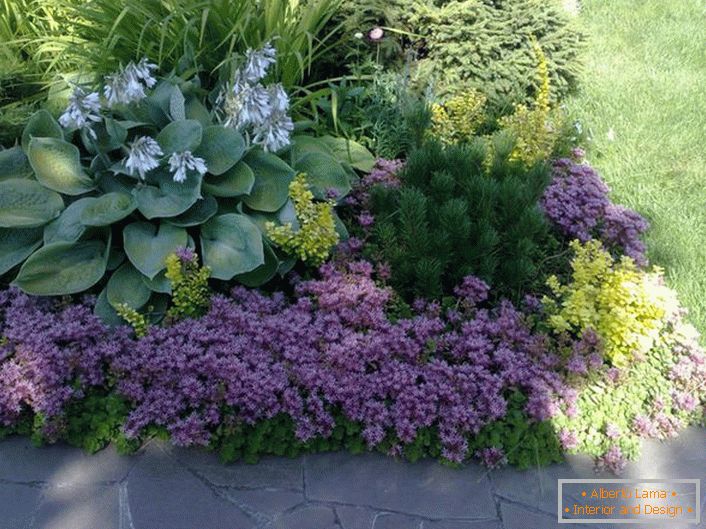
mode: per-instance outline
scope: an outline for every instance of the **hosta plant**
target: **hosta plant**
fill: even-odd
[[[153,65],[141,60],[108,77],[102,95],[77,87],[64,114],[56,121],[47,111],[39,111],[29,120],[18,146],[0,152],[0,274],[7,274],[20,289],[34,295],[66,295],[102,287],[96,309],[105,317],[115,319],[114,307],[126,305],[134,309],[151,307],[156,314],[163,313],[170,287],[165,275],[167,257],[180,248],[195,248],[215,279],[238,281],[249,286],[261,285],[296,263],[265,236],[267,223],[298,225],[294,205],[289,197],[289,186],[297,172],[305,175],[316,200],[344,197],[350,190],[355,171],[373,166],[372,156],[357,144],[334,138],[317,138],[290,134],[293,127],[287,115],[288,98],[280,85],[265,86],[260,82],[272,61],[268,50],[249,52],[234,81],[216,93],[204,94],[196,81],[171,76],[158,81],[152,75]]]

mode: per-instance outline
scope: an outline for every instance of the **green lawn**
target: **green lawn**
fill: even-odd
[[[692,321],[706,337],[706,9],[702,0],[584,0],[580,21],[590,36],[586,57],[586,68],[580,92],[568,102],[570,113],[592,133],[593,141],[588,147],[588,159],[596,167],[611,187],[615,201],[632,207],[649,219],[652,225],[647,241],[652,262],[666,268],[669,284],[676,288],[683,303],[689,308]]]

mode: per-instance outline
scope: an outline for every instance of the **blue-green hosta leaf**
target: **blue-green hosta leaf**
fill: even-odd
[[[203,182],[203,190],[217,197],[235,197],[249,194],[252,190],[255,183],[255,176],[251,168],[245,162],[241,161],[236,164],[230,169],[220,176],[206,175]]]
[[[246,205],[255,211],[274,212],[281,208],[288,199],[289,185],[294,178],[295,172],[291,167],[275,155],[258,150],[253,150],[248,153],[244,159],[255,175],[255,181],[250,194],[243,199]]]
[[[4,274],[14,267],[22,262],[42,244],[42,228],[36,228],[16,229],[0,228],[0,275]]]
[[[290,198],[277,212],[269,213],[256,212],[248,210],[247,212],[249,217],[258,227],[265,236],[267,231],[266,226],[267,222],[272,222],[278,225],[282,225],[291,224],[293,231],[298,231],[300,226],[292,200]]]
[[[199,121],[204,128],[211,126],[214,123],[207,108],[200,102],[198,97],[192,97],[187,98],[185,110],[186,118],[189,119]]]
[[[30,117],[22,134],[21,144],[24,151],[28,152],[30,140],[34,137],[64,139],[62,128],[47,110],[39,110]]]
[[[188,239],[186,230],[164,223],[160,224],[158,229],[156,225],[146,222],[137,222],[127,225],[123,231],[124,249],[131,263],[148,278],[152,279],[162,270],[166,268],[165,259],[181,247],[186,247]]]
[[[348,175],[339,162],[330,156],[320,153],[316,153],[312,152],[303,156],[296,162],[294,167],[298,172],[305,173],[312,192],[316,198],[321,199],[327,198],[327,191],[332,190],[336,192],[336,197],[341,198],[345,196],[350,192],[351,188]]]
[[[312,152],[315,152],[335,157],[334,151],[324,142],[319,138],[312,137],[312,136],[299,135],[293,137],[291,141],[291,145],[289,153],[289,157],[292,165],[301,157]]]
[[[195,154],[205,160],[209,173],[216,176],[221,175],[233,167],[236,163],[240,161],[245,151],[245,142],[241,134],[232,128],[228,128],[218,125],[214,125],[204,129],[201,144]]]
[[[107,288],[104,288],[99,295],[94,306],[94,314],[100,318],[103,323],[111,327],[126,325],[126,321],[122,319],[108,301],[107,296]]]
[[[186,119],[185,108],[185,100],[184,96],[181,91],[177,86],[174,86],[171,92],[169,102],[169,115],[173,121],[180,121]]]
[[[159,172],[155,171],[152,178],[158,185],[140,185],[134,189],[133,194],[136,199],[139,210],[147,219],[175,217],[185,212],[196,203],[201,196],[201,186],[203,177],[196,172],[190,170],[185,181],[180,183],[174,182],[171,174],[164,170]]]
[[[81,223],[87,226],[107,226],[119,221],[127,217],[137,208],[137,204],[133,196],[124,193],[116,192],[110,192],[95,199],[82,210],[80,218]]]
[[[147,276],[142,275],[142,281],[151,291],[159,293],[170,294],[172,293],[171,282],[165,277],[165,271],[161,271],[152,279],[145,277]]]
[[[265,284],[273,278],[276,274],[280,263],[279,260],[269,244],[264,243],[264,264],[247,273],[236,276],[234,279],[246,286],[253,288],[258,287]]]
[[[202,257],[205,265],[210,267],[212,275],[215,279],[229,280],[237,275],[252,271],[265,262],[262,236],[257,226],[250,221],[247,216],[239,214],[227,214],[214,217],[201,227],[201,245]]]
[[[11,179],[19,179],[30,178],[34,175],[28,160],[21,147],[16,146],[11,148],[0,151],[0,181]]]
[[[44,243],[48,244],[61,241],[68,242],[78,241],[86,231],[86,227],[81,221],[81,216],[84,209],[96,201],[97,199],[93,197],[84,197],[72,203],[63,211],[59,217],[44,227]]]
[[[128,129],[121,124],[121,122],[107,117],[104,121],[95,125],[93,129],[96,134],[97,138],[94,140],[89,139],[85,129],[81,131],[83,142],[86,149],[92,154],[97,154],[94,144],[97,144],[102,152],[109,152],[118,149],[125,143],[128,133]]]
[[[91,190],[95,187],[94,183],[88,175],[84,172],[80,162],[80,154],[78,148],[72,144],[56,138],[33,138],[29,144],[28,157],[31,165],[35,172],[38,181],[48,188],[67,195],[79,195]]]
[[[142,280],[144,276],[133,266],[129,263],[125,263],[113,273],[108,282],[106,292],[108,301],[114,308],[121,304],[125,304],[134,309],[138,309],[145,305],[149,299],[152,293]]]
[[[60,195],[46,188],[36,181],[25,179],[11,179],[0,182],[0,227],[14,228],[25,227],[35,227],[42,226],[59,216],[60,212],[64,209],[64,202]]]
[[[44,246],[32,254],[22,266],[17,277],[13,283],[26,293],[34,295],[64,295],[82,292],[94,286],[103,276],[106,270],[109,243],[99,240],[89,240],[72,242],[56,242]]]
[[[202,139],[203,129],[200,123],[195,120],[181,120],[170,123],[160,131],[155,140],[160,144],[165,156],[168,156],[175,152],[189,151],[194,152],[200,146]]]
[[[218,204],[216,200],[213,196],[207,195],[202,199],[198,200],[193,206],[179,216],[165,220],[174,226],[183,227],[191,227],[201,225],[216,214],[218,209]]]
[[[369,150],[360,144],[354,141],[330,136],[324,136],[319,139],[328,146],[333,152],[335,157],[338,161],[348,163],[353,167],[363,172],[370,172],[373,168],[375,164],[375,158]]]

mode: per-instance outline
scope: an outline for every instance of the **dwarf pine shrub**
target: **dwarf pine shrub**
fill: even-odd
[[[411,154],[401,175],[402,185],[399,189],[377,187],[371,191],[371,204],[377,220],[371,241],[371,250],[377,258],[390,263],[392,270],[392,283],[406,299],[418,297],[436,298],[449,293],[465,276],[475,275],[489,283],[498,294],[514,296],[536,281],[541,271],[539,263],[545,248],[552,246],[548,226],[537,204],[548,179],[547,168],[541,162],[528,169],[518,162],[508,159],[514,144],[505,136],[499,135],[493,139],[490,146],[479,138],[465,146],[445,146],[431,141]],[[493,154],[492,163],[487,162],[489,148]]]

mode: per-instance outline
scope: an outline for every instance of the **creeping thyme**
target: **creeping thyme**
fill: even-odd
[[[299,229],[295,230],[290,222],[282,226],[277,226],[272,222],[267,223],[266,228],[268,237],[287,252],[295,255],[303,261],[316,265],[323,263],[329,255],[331,249],[339,240],[333,215],[334,201],[314,202],[314,195],[309,189],[305,174],[299,174],[292,182],[289,187],[290,196],[294,204],[297,219],[300,225]]]

